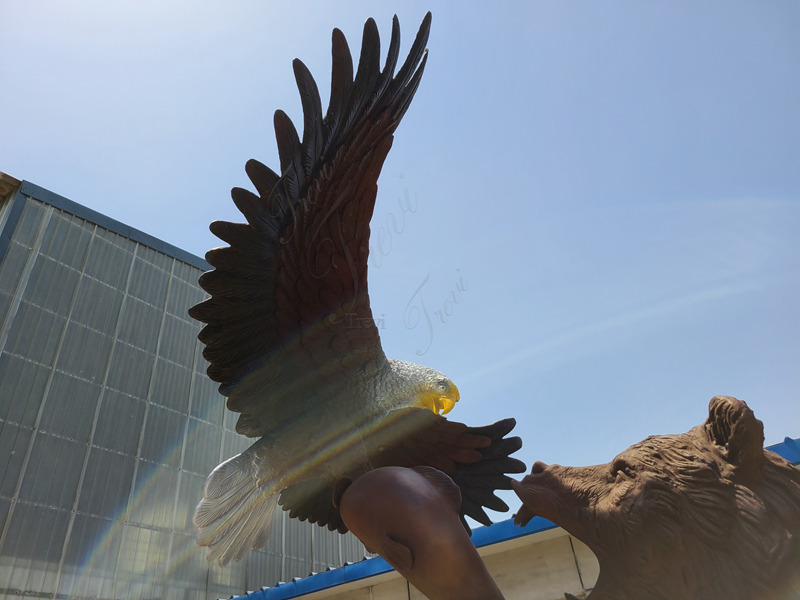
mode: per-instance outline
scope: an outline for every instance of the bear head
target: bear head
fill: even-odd
[[[524,504],[515,517],[515,523],[523,525],[536,515],[548,518],[588,545],[598,558],[601,573],[590,596],[591,600],[674,599],[776,599],[800,598],[800,472],[779,456],[763,449],[763,425],[743,401],[718,395],[711,400],[707,422],[683,434],[652,436],[620,453],[611,463],[586,467],[534,464],[530,474],[512,486]]]

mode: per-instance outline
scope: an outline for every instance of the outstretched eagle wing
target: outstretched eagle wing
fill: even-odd
[[[324,117],[316,83],[302,61],[294,60],[294,71],[303,106],[304,124],[302,141],[287,114],[277,110],[274,120],[280,160],[280,175],[253,159],[246,164],[246,172],[258,193],[234,187],[232,199],[246,219],[246,223],[213,222],[210,230],[230,246],[211,250],[205,257],[215,269],[202,275],[199,283],[212,297],[190,309],[190,316],[206,324],[199,337],[206,345],[203,355],[209,362],[208,374],[228,399],[228,408],[241,413],[236,431],[249,436],[260,436],[278,428],[310,409],[317,389],[343,386],[348,379],[382,368],[386,361],[370,309],[367,287],[369,225],[377,191],[377,179],[399,123],[415,93],[424,68],[431,15],[426,15],[406,60],[395,75],[400,41],[399,24],[395,16],[384,68],[380,68],[380,42],[376,24],[371,18],[365,23],[360,59],[354,79],[352,58],[345,37],[338,29],[333,32],[331,95]]]

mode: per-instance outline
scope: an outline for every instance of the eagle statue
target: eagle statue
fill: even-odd
[[[396,16],[384,67],[380,68],[380,40],[374,20],[365,23],[360,57],[355,75],[350,51],[341,30],[332,31],[332,92],[324,114],[317,86],[306,66],[296,58],[293,65],[304,113],[302,140],[286,113],[277,110],[274,119],[281,174],[252,159],[244,167],[257,193],[234,187],[231,196],[247,223],[213,222],[209,229],[229,246],[209,250],[205,258],[214,267],[198,280],[210,297],[189,310],[192,317],[205,324],[199,335],[209,367],[207,373],[227,399],[227,408],[239,414],[236,432],[257,439],[248,449],[217,466],[208,478],[194,517],[200,545],[209,547],[208,558],[223,566],[266,544],[278,504],[294,517],[346,533],[337,503],[347,485],[369,470],[385,466],[433,467],[447,474],[461,490],[461,520],[468,516],[484,524],[492,523],[483,509],[509,510],[494,490],[511,488],[508,474],[525,472],[525,465],[510,456],[522,446],[519,437],[506,437],[516,424],[512,418],[478,428],[444,419],[460,397],[454,382],[432,368],[385,357],[370,308],[367,286],[369,225],[377,193],[377,179],[399,123],[417,90],[427,58],[426,45],[432,16],[426,14],[408,56],[396,74],[400,37]]]

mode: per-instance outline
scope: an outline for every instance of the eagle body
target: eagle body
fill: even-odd
[[[211,250],[205,256],[214,269],[202,275],[199,283],[211,296],[190,310],[190,315],[205,324],[199,336],[209,363],[208,375],[219,384],[229,410],[239,413],[236,432],[257,439],[246,451],[220,464],[209,476],[194,516],[200,544],[209,547],[208,558],[222,565],[266,544],[277,505],[293,516],[346,533],[337,502],[347,485],[369,470],[384,466],[431,466],[444,472],[461,488],[461,513],[490,524],[484,509],[509,510],[493,491],[511,488],[507,473],[525,472],[524,464],[509,456],[522,445],[518,437],[505,437],[515,426],[512,418],[484,427],[470,427],[444,418],[460,398],[457,387],[446,376],[430,367],[385,357],[372,316],[367,287],[368,228],[376,197],[378,176],[393,139],[393,134],[414,95],[424,69],[430,14],[424,19],[406,60],[396,71],[399,47],[399,25],[395,16],[384,68],[379,67],[380,43],[375,21],[366,22],[357,71],[342,32],[334,29],[331,95],[324,117],[316,84],[303,63],[295,59],[294,68],[305,116],[302,140],[287,115],[277,110],[274,121],[281,165],[279,174],[253,159],[244,167],[257,193],[234,187],[231,197],[247,223],[213,222],[210,231],[229,245]]]

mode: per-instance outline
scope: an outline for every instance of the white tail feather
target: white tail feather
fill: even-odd
[[[207,479],[203,498],[197,506],[193,519],[195,525],[199,528],[197,541],[200,546],[209,546],[208,561],[215,560],[224,567],[230,560],[240,560],[248,550],[262,548],[269,537],[278,498],[277,491],[269,488],[269,484],[259,485],[258,468],[247,450],[246,451],[218,465]]]

